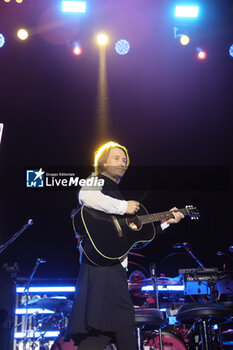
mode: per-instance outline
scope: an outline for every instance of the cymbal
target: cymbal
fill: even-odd
[[[53,311],[59,312],[70,313],[72,306],[73,302],[65,297],[48,297],[46,298],[41,298],[33,299],[28,301],[28,306],[37,308],[46,309]],[[25,302],[21,305],[25,307],[26,306],[26,302]]]
[[[157,284],[160,285],[176,285],[181,284],[182,281],[181,280],[179,276],[178,277],[170,278],[172,277],[167,277],[163,276],[165,277],[158,277],[157,280]],[[151,278],[147,278],[147,279],[142,280],[142,282],[144,285],[147,284],[152,284],[152,280]]]

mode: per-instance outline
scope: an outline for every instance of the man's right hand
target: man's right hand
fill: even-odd
[[[128,205],[126,212],[126,214],[135,214],[139,209],[139,202],[130,200],[131,201],[127,201]]]

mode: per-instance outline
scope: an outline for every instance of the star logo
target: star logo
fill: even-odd
[[[44,177],[45,171],[41,170],[43,169],[41,168],[38,170],[27,170],[26,173],[26,187],[31,187],[35,188],[44,187]]]
[[[36,175],[34,179],[35,182],[38,178],[42,179],[42,175],[46,172],[42,171],[42,169],[41,167],[39,171],[34,171],[34,172]]]

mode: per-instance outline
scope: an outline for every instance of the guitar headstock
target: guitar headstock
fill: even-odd
[[[185,209],[188,216],[189,215],[192,220],[196,220],[199,219],[200,215],[199,211],[197,207],[193,207],[192,205],[187,205],[186,207],[185,205]]]

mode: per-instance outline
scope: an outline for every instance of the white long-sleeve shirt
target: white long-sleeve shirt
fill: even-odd
[[[105,213],[114,214],[124,215],[126,212],[128,205],[127,201],[123,200],[116,199],[104,194],[101,192],[102,188],[101,189],[95,190],[90,189],[90,190],[81,189],[79,193],[79,201],[81,205],[84,204],[88,207],[105,212]]]

